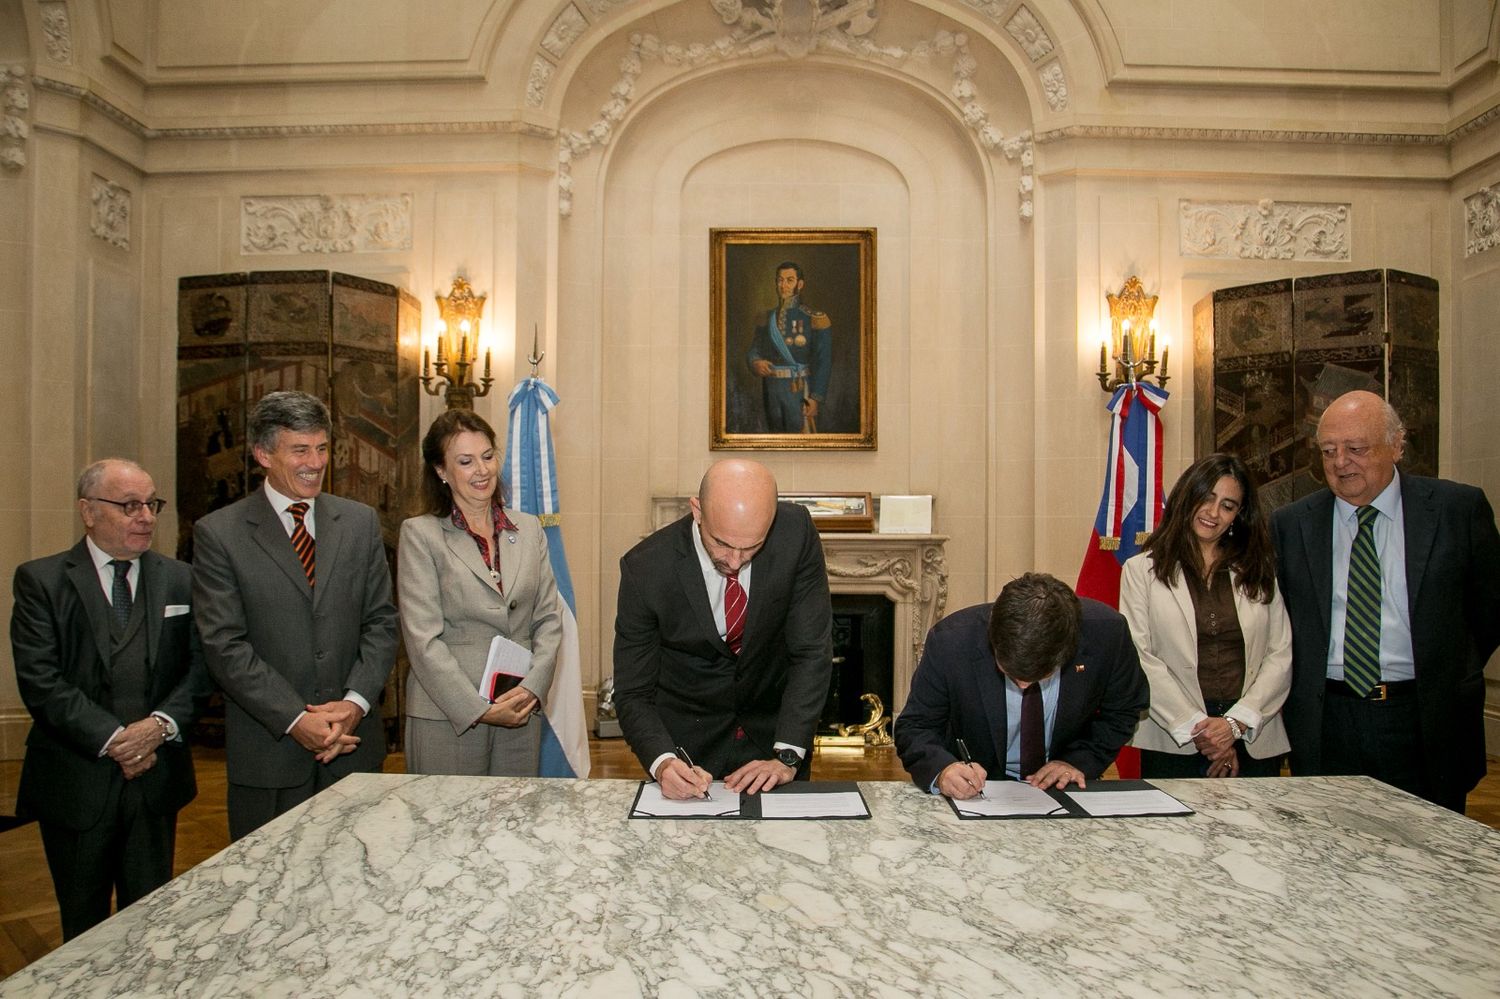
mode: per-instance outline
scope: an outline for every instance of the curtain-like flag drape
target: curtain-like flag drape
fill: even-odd
[[[1124,562],[1140,551],[1142,544],[1159,523],[1164,503],[1161,461],[1162,427],[1158,414],[1170,395],[1163,389],[1143,382],[1119,386],[1106,406],[1112,414],[1102,496],[1076,587],[1078,593],[1118,608],[1121,573]],[[1117,761],[1119,776],[1127,779],[1139,777],[1139,753],[1127,746]]]
[[[543,731],[540,775],[546,777],[587,777],[590,769],[587,729],[582,696],[581,665],[575,596],[562,538],[554,449],[550,429],[550,411],[559,404],[559,396],[541,378],[533,376],[519,383],[508,398],[509,418],[505,464],[513,508],[539,517],[547,539],[551,564],[562,603],[563,633],[553,683],[543,706]]]

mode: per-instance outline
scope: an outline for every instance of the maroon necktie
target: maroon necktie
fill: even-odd
[[[744,623],[747,605],[747,596],[737,577],[737,573],[726,576],[725,593],[725,606],[726,642],[736,655],[740,653],[743,637]]]
[[[305,528],[304,519],[310,505],[305,502],[297,502],[289,505],[288,510],[294,519],[294,526],[290,537],[293,548],[303,568],[310,586],[314,585],[315,569],[315,541]]]
[[[1024,778],[1033,774],[1042,768],[1046,760],[1045,741],[1045,729],[1042,692],[1039,683],[1031,683],[1022,692],[1022,702],[1020,732],[1020,776]]]

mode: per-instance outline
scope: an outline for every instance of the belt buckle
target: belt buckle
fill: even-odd
[[[1382,682],[1374,685],[1367,696],[1367,699],[1374,701],[1384,701],[1388,699],[1388,691],[1386,683]]]

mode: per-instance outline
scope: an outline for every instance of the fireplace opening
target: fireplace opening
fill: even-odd
[[[839,736],[864,742],[860,732],[871,723],[874,704],[866,695],[877,697],[881,715],[889,715],[893,703],[894,667],[894,604],[884,596],[868,594],[832,594],[832,629],[833,667],[828,694],[817,732],[821,744]],[[891,731],[888,722],[883,731]]]

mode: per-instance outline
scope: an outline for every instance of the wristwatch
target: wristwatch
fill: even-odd
[[[799,769],[801,762],[801,758],[793,748],[787,747],[778,750],[775,757],[784,765],[794,770]]]

